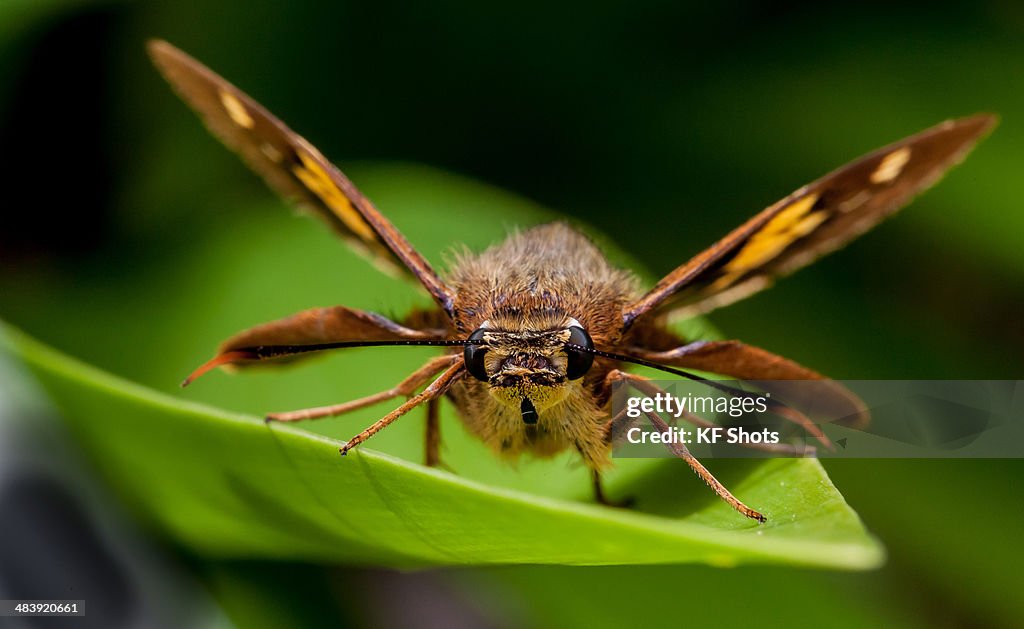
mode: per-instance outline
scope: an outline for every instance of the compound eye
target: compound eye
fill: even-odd
[[[567,345],[565,349],[567,356],[567,362],[566,379],[575,380],[583,377],[589,370],[593,363],[594,357],[592,353],[573,348]],[[569,327],[570,335],[567,343],[588,349],[593,349],[593,343],[587,332],[582,327],[576,326]]]
[[[464,347],[464,359],[467,371],[475,378],[486,383],[489,379],[485,365],[485,356],[487,351],[487,347],[479,344],[483,339],[484,329],[480,328],[473,332],[468,339],[471,342]]]

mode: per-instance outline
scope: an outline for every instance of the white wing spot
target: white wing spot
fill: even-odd
[[[248,129],[252,129],[255,123],[243,104],[234,95],[227,91],[221,91],[219,95],[221,102],[232,121],[239,126]]]
[[[902,170],[909,161],[911,154],[911,149],[908,147],[902,147],[885,156],[870,177],[871,182],[875,184],[889,183],[899,176]]]

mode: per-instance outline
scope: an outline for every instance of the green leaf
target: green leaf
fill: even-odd
[[[880,565],[884,553],[814,460],[708,461],[709,468],[740,497],[770,518],[763,526],[741,517],[709,491],[680,460],[619,460],[608,484],[611,494],[636,496],[637,510],[609,509],[590,503],[587,472],[570,456],[506,467],[461,429],[451,408],[443,404],[444,458],[459,474],[419,466],[423,417],[407,416],[343,459],[337,454],[339,442],[384,412],[379,408],[295,427],[267,424],[251,415],[225,411],[141,386],[56,352],[8,325],[0,345],[21,359],[38,378],[103,476],[148,520],[197,552],[215,557],[283,558],[405,567],[449,565],[549,564],[591,565],[699,562],[721,566],[756,562],[863,570]],[[229,216],[215,236],[169,256],[176,264],[159,273],[140,262],[143,272],[121,278],[101,263],[73,286],[16,285],[24,300],[4,303],[8,313],[115,370],[167,391],[227,332],[300,308],[321,305],[331,283],[346,304],[380,310],[382,302],[403,311],[412,301],[408,287],[384,280],[340,250],[315,224],[254,212]],[[453,238],[478,247],[496,239],[506,225],[536,222],[546,214],[523,201],[483,186],[425,169],[393,167],[366,171],[356,178],[431,260]],[[343,353],[287,370],[256,371],[233,379],[214,374],[184,393],[224,407],[259,412],[348,399],[390,386],[430,353],[387,350]],[[72,317],[44,296],[55,293],[76,306]],[[358,269],[302,283],[318,269]]]
[[[754,467],[721,466],[734,491],[769,514],[767,526],[746,521],[716,499],[706,500],[681,492],[679,506],[669,504],[675,485],[698,482],[683,470],[683,463],[659,461],[649,478],[635,486],[642,505],[651,495],[667,502],[656,505],[662,516],[602,507],[574,500],[572,496],[556,498],[496,487],[363,448],[342,459],[336,442],[290,426],[269,425],[256,418],[232,414],[155,393],[66,357],[8,326],[4,335],[3,347],[21,357],[42,383],[102,470],[136,506],[184,543],[209,555],[290,558],[402,566],[529,563],[602,564],[701,562],[725,566],[773,562],[855,569],[877,566],[882,554],[815,460],[773,460]]]

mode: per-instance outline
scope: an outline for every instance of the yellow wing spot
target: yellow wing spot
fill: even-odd
[[[870,176],[870,181],[875,184],[889,183],[899,176],[902,170],[910,160],[912,150],[908,147],[902,147],[885,156],[874,171]]]
[[[298,155],[303,164],[294,166],[292,170],[296,177],[327,206],[352,232],[365,241],[370,242],[377,242],[377,235],[366,222],[345,195],[329,177],[317,160],[303,151],[299,151]]]
[[[234,94],[223,90],[219,94],[220,100],[226,112],[233,122],[237,125],[247,129],[253,129],[255,122],[245,107]]]
[[[711,290],[720,290],[726,288],[743,275],[765,264],[783,252],[791,243],[815,230],[829,216],[827,211],[810,212],[820,194],[811,194],[797,200],[781,211],[752,236],[735,257],[723,267],[723,275],[711,285]]]

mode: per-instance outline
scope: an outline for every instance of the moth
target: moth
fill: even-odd
[[[426,406],[426,465],[438,465],[440,441],[438,406],[443,397],[453,402],[465,427],[500,456],[513,459],[526,452],[544,458],[572,448],[591,472],[596,501],[614,505],[602,489],[601,473],[610,466],[613,437],[624,415],[610,416],[611,391],[617,382],[652,395],[660,390],[649,379],[626,371],[627,364],[640,364],[699,381],[697,370],[744,381],[826,380],[821,374],[768,351],[738,341],[683,339],[667,325],[671,319],[704,313],[747,296],[848,242],[909,202],[961,160],[996,123],[995,115],[979,114],[945,122],[862,157],[801,188],[767,208],[645,290],[632,272],[614,267],[587,237],[563,221],[525,229],[477,254],[462,254],[445,275],[440,274],[354,185],[313,146],[243,92],[168,42],[150,41],[147,49],[157,68],[218,139],[234,151],[277,192],[323,219],[345,240],[387,271],[408,275],[430,295],[434,305],[397,322],[371,312],[339,306],[308,310],[246,330],[224,341],[216,355],[193,372],[182,386],[217,366],[241,366],[341,348],[390,345],[437,346],[444,351],[391,388],[335,405],[267,415],[268,420],[289,422],[335,416],[374,404],[403,399],[396,407],[339,448],[343,455],[418,406]],[[738,500],[680,443],[672,449],[726,502],[743,515],[763,523],[767,517]],[[855,395],[834,382],[821,393],[852,425],[865,422],[868,414]],[[777,403],[772,411],[800,425],[825,446],[831,445],[818,426],[797,409]],[[656,429],[668,430],[659,415],[649,415]],[[707,420],[690,415],[691,422],[707,424]]]

